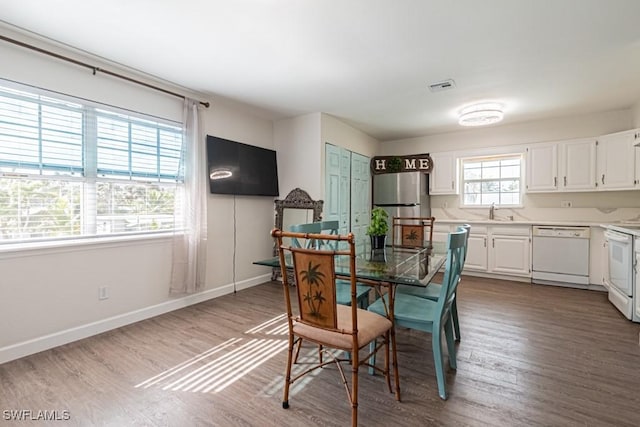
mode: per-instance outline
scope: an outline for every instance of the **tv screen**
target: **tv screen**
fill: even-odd
[[[279,196],[276,156],[275,151],[212,136],[207,135],[207,153],[210,189],[210,193],[217,194],[249,195],[264,196]]]

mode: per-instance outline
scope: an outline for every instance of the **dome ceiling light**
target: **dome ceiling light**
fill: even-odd
[[[501,121],[504,116],[502,105],[497,103],[479,103],[481,104],[476,104],[463,108],[459,113],[459,124],[463,126],[481,126],[493,124]]]

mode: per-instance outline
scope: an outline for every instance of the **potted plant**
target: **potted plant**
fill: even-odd
[[[372,249],[383,249],[385,245],[386,235],[388,231],[388,222],[387,224],[388,214],[384,209],[378,207],[371,210],[371,220],[366,233],[371,236],[371,241]]]

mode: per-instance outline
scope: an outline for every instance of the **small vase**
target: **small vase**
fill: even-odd
[[[381,235],[377,236],[371,235],[371,245],[372,249],[384,249],[385,247],[386,239],[387,235]]]
[[[377,236],[371,235],[371,261],[378,262],[386,262],[386,250],[385,252],[386,235]]]

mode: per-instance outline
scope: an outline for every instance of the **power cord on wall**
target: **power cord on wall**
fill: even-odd
[[[232,277],[233,283],[233,293],[236,294],[236,243],[237,245],[236,238],[236,197],[234,194],[233,199],[233,242],[234,240],[233,247],[233,259],[232,263],[233,269]]]

